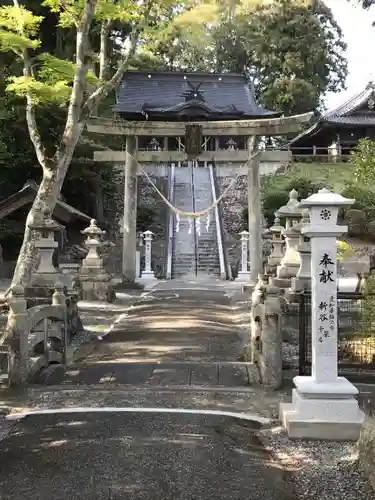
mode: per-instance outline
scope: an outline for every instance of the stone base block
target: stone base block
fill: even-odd
[[[339,441],[357,441],[360,435],[361,430],[364,418],[364,414],[358,409],[359,415],[357,421],[341,421],[335,422],[317,419],[311,420],[301,419],[294,409],[293,404],[280,403],[280,419],[287,432],[290,439],[322,440]]]
[[[250,281],[248,282],[243,284],[242,287],[242,292],[252,293],[254,289],[255,285],[255,284]]]
[[[90,281],[81,281],[81,300],[90,301],[112,302],[115,300],[116,296],[110,281],[104,281],[106,282],[98,281]]]
[[[235,280],[235,281],[242,282],[248,282],[250,279],[250,272],[246,271],[240,271],[238,274],[238,275]]]
[[[308,291],[312,290],[311,289],[311,279],[309,278],[292,278],[291,283],[291,288],[294,292],[298,292],[303,290]]]
[[[157,280],[156,279],[155,275],[153,271],[150,272],[142,271],[140,280],[151,281]]]
[[[365,415],[359,408],[355,395],[359,392],[346,378],[338,377],[335,382],[325,383],[317,383],[310,377],[295,377],[294,382],[297,388],[293,390],[293,399],[291,404],[280,404],[280,418],[291,439],[316,439],[340,441],[354,441],[358,440]]]
[[[278,288],[283,289],[289,289],[291,286],[291,280],[287,278],[272,277],[272,285]]]
[[[296,276],[299,270],[300,265],[298,264],[290,264],[285,263],[277,267],[277,277],[281,279],[288,279],[292,278]]]

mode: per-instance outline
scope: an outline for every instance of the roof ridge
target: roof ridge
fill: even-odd
[[[324,120],[331,117],[336,116],[340,117],[354,110],[363,104],[371,95],[375,89],[373,82],[369,82],[363,90],[355,94],[350,98],[343,103],[332,110],[323,115],[322,118]]]

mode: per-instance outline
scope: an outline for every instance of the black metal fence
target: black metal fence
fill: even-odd
[[[346,373],[350,372],[358,374],[371,371],[375,377],[375,294],[348,293],[338,292],[338,370]],[[300,295],[299,334],[299,375],[309,375],[311,371],[312,350],[311,339],[311,293],[304,292]]]

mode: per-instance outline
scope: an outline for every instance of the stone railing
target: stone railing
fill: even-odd
[[[24,288],[19,285],[14,286],[9,301],[9,315],[8,328],[1,342],[2,355],[6,357],[7,361],[3,367],[2,379],[7,375],[9,385],[19,385],[24,383],[38,371],[52,363],[66,363],[68,341],[67,326],[67,302],[63,285],[59,283],[55,286],[55,290],[52,296],[52,304],[39,305],[28,308]]]
[[[218,205],[215,205],[214,209],[214,213],[216,229],[216,233],[218,248],[220,268],[220,278],[224,280],[231,277],[226,265],[226,261],[224,247],[222,226],[219,212]],[[211,187],[212,197],[213,202],[216,202],[217,198],[215,178],[214,169],[211,163],[209,166],[210,180]]]
[[[172,279],[172,256],[173,248],[174,226],[174,213],[169,209],[169,219],[167,235],[168,236],[167,245],[167,258],[166,275],[166,279]],[[173,204],[174,200],[174,192],[175,170],[175,166],[176,165],[172,164],[170,169],[169,178],[168,198]]]

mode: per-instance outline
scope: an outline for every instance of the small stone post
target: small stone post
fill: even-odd
[[[63,310],[64,315],[62,327],[63,347],[63,363],[66,364],[68,359],[68,326],[67,321],[68,323],[67,313],[66,296],[64,292],[64,285],[61,283],[56,283],[55,287],[55,291],[52,297],[52,305],[56,306],[60,306]]]
[[[271,284],[267,284],[265,292],[264,309],[264,314],[261,337],[261,344],[259,360],[259,365],[262,385],[274,389],[279,388],[282,384],[283,380],[282,361],[282,347],[281,320],[280,289]]]
[[[300,257],[297,248],[299,241],[300,232],[294,228],[297,221],[301,219],[301,211],[298,200],[298,194],[296,190],[292,190],[289,195],[289,200],[287,204],[279,209],[276,214],[278,217],[285,218],[286,222],[285,229],[282,231],[285,238],[285,252],[280,264],[277,268],[277,278],[283,280],[295,277],[300,266]],[[285,282],[284,287],[289,286]]]
[[[278,265],[280,265],[284,253],[283,252],[284,242],[283,238],[282,233],[284,229],[280,224],[280,219],[276,216],[274,220],[274,225],[270,227],[269,231],[272,235],[272,241],[271,239],[272,247],[272,251],[268,258],[267,263],[267,267],[269,272],[273,275],[275,274]]]
[[[359,391],[345,377],[338,377],[338,334],[337,273],[336,240],[338,236],[347,231],[347,227],[337,225],[339,208],[353,204],[355,200],[348,199],[322,188],[318,193],[302,201],[301,206],[309,208],[310,223],[302,228],[302,233],[311,239],[312,310],[312,376],[298,376],[294,378],[293,400],[292,404],[280,404],[280,417],[291,438],[341,440],[358,440],[364,416],[355,397]]]
[[[28,358],[29,354],[28,335],[29,331],[28,322],[27,303],[25,297],[25,289],[20,285],[15,285],[12,289],[11,296],[9,300],[9,317],[10,331],[6,332],[9,336],[4,343],[9,345],[9,358],[8,362],[9,374],[8,372],[10,386],[25,384],[28,377]]]
[[[64,263],[59,265],[59,269],[61,270],[63,283],[67,288],[68,293],[75,293],[75,289],[76,289],[79,272],[80,265],[76,263]]]
[[[115,295],[110,281],[111,277],[105,270],[103,266],[103,260],[99,255],[98,250],[102,245],[102,237],[104,233],[97,225],[96,220],[92,219],[89,227],[80,232],[87,236],[85,243],[88,248],[88,253],[86,257],[82,262],[82,266],[79,274],[79,278],[82,290],[82,299],[92,301],[106,301],[110,302],[114,300]]]
[[[249,251],[248,247],[249,243],[249,231],[243,231],[240,233],[241,239],[241,269],[238,274],[237,281],[243,281],[247,282],[250,278],[250,273],[248,269],[248,263]]]
[[[143,234],[145,242],[145,269],[146,270],[142,271],[142,276],[141,274],[142,279],[152,280],[156,279],[155,277],[154,270],[153,272],[151,267],[152,253],[152,246],[153,234],[150,230],[146,230]]]
[[[143,234],[144,233],[140,232],[137,235],[137,239],[136,258],[136,279],[139,279],[141,276],[141,250],[143,246]]]

